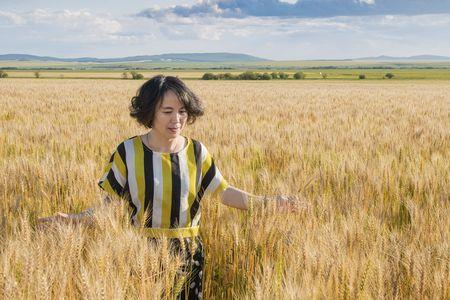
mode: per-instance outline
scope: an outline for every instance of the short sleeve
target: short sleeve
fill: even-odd
[[[229,187],[229,185],[222,175],[216,164],[214,159],[208,151],[204,145],[202,145],[202,152],[204,153],[202,161],[202,177],[201,186],[204,191],[206,195],[218,196]]]
[[[109,162],[104,169],[102,176],[98,182],[98,186],[109,194],[114,196],[118,196],[123,198],[125,193],[127,189],[127,170],[125,156],[125,151],[123,143],[121,143],[112,154],[110,158]]]

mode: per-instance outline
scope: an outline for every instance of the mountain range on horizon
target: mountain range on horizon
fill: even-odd
[[[62,58],[47,56],[39,56],[27,54],[6,54],[0,55],[0,61],[37,61],[56,62],[105,63],[130,62],[231,62],[244,61],[248,62],[252,61],[256,62],[269,61],[276,61],[250,55],[237,53],[173,53],[154,55],[148,55],[132,56],[113,58],[99,58],[91,57],[69,58]],[[425,54],[424,55],[420,55],[405,57],[397,57],[382,55],[374,57],[368,57],[345,59],[325,59],[323,60],[344,61],[428,61],[445,61],[450,60],[450,57]],[[319,61],[322,59],[317,59],[315,60]]]
[[[425,55],[420,55],[405,57],[397,57],[382,55],[375,57],[364,57],[353,60],[369,60],[388,61],[409,60],[432,60],[437,61],[446,60],[450,60],[450,57],[434,55],[424,54]]]
[[[167,53],[169,54],[149,55],[145,55],[111,58],[79,57],[81,58],[60,58],[48,56],[40,56],[25,54],[8,54],[0,55],[0,60],[38,61],[44,61],[51,62],[49,61],[64,62],[80,62],[84,63],[88,62],[101,63],[132,62],[221,62],[244,61],[270,61],[270,60],[249,55],[234,53]]]

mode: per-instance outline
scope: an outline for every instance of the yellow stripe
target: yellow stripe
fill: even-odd
[[[213,190],[212,197],[216,197],[217,196],[222,192],[226,190],[229,186],[229,185],[225,179],[222,179],[222,180],[218,186],[214,192]]]
[[[162,203],[162,207],[161,228],[170,228],[170,222],[172,195],[172,180],[171,163],[170,154],[168,153],[161,154],[162,164],[163,186]]]
[[[105,179],[101,184],[101,185],[104,189],[106,191],[111,195],[114,196],[119,196],[111,186],[108,179]]]
[[[187,227],[168,229],[170,228],[143,228],[141,229],[143,233],[146,237],[155,238],[161,238],[165,237],[170,238],[179,238],[194,237],[199,235],[199,226],[194,226],[196,227]]]
[[[104,169],[103,173],[106,174],[104,173],[108,173],[112,166],[112,162],[109,162]]]
[[[187,157],[186,157],[188,165],[189,175],[189,183],[188,202],[187,223],[186,221],[187,226],[191,226],[191,221],[190,208],[191,208],[196,196],[196,169],[197,171],[195,159],[194,146],[190,139],[188,139]]]
[[[114,162],[116,166],[124,178],[126,178],[126,167],[124,162],[123,162],[121,157],[118,151],[117,150],[114,156]]]
[[[138,190],[138,196],[141,206],[141,208],[138,213],[137,217],[140,224],[142,224],[144,210],[145,188],[144,159],[143,146],[139,139],[135,138],[133,142],[134,144],[135,160],[135,164],[136,182]]]

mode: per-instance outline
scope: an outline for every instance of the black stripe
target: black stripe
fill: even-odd
[[[209,185],[215,176],[216,174],[216,169],[215,165],[214,160],[215,159],[211,158],[211,165],[209,169],[207,171],[205,175],[202,180],[200,190],[199,192],[202,192],[202,195]]]
[[[215,164],[213,158],[211,158],[211,165],[207,172],[202,180],[200,188],[192,205],[190,210],[191,216],[191,220],[193,220],[198,211],[200,203],[200,201],[203,197],[204,193],[214,177],[215,177],[216,171]]]
[[[132,221],[132,217],[137,213],[137,208],[132,201],[129,189],[128,180],[126,183],[124,188],[122,189],[115,179],[113,174],[112,169],[108,175],[106,180],[108,180],[110,184],[113,189],[120,197],[128,202],[130,213],[130,221]],[[112,178],[110,178],[110,174],[112,174]],[[121,189],[121,191],[118,190]]]
[[[194,153],[196,161],[197,162],[199,162],[201,158],[201,146],[200,142],[199,142],[196,140],[192,139],[194,149]]]
[[[128,175],[128,170],[126,164],[126,153],[125,149],[124,142],[123,142],[119,144],[117,148],[117,151],[120,156],[120,157],[126,168],[126,171]]]
[[[172,180],[172,197],[171,210],[170,223],[170,227],[178,227],[179,225],[180,204],[181,192],[181,182],[180,171],[179,158],[177,153],[171,153],[170,156],[171,160]]]
[[[117,181],[114,175],[114,172],[111,168],[107,176],[107,180],[108,180],[113,190],[114,190],[121,198],[123,193],[123,189],[122,187]]]
[[[196,180],[201,180],[202,161],[201,160],[202,150],[200,142],[196,141],[197,140],[192,140],[193,143],[194,153],[196,164],[197,169],[196,176]],[[196,185],[195,185],[197,188],[198,181],[196,181]]]
[[[196,164],[196,177],[195,188],[197,188],[198,183],[201,179],[202,162],[201,159],[202,150],[200,142],[196,140],[192,139],[194,151],[194,155]],[[192,221],[194,217],[198,210],[199,206],[200,199],[197,199],[199,195],[197,195],[190,209],[190,216]]]
[[[132,201],[131,195],[130,195],[128,182],[127,180],[126,186],[125,184],[123,198],[128,201],[128,206],[130,213],[130,222],[132,222],[132,217],[137,214],[137,208]]]
[[[152,215],[153,207],[154,185],[153,162],[153,151],[144,151],[144,163],[145,185],[145,195],[144,210],[147,214],[147,217],[145,221],[145,227],[152,227]]]

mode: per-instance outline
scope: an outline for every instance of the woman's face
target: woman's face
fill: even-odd
[[[160,136],[169,139],[173,139],[180,135],[182,131],[186,125],[188,117],[188,114],[184,106],[173,91],[169,90],[164,94],[163,100],[155,112],[155,115],[153,120],[152,129],[153,130],[157,131]]]

